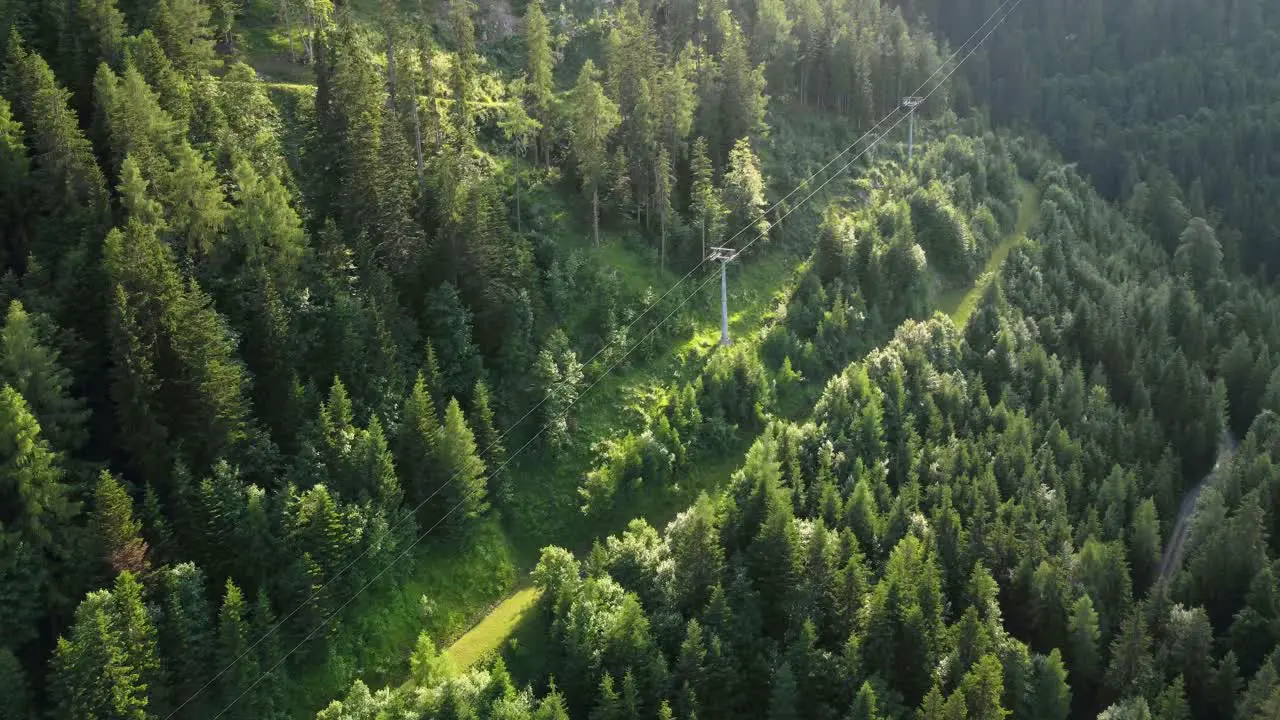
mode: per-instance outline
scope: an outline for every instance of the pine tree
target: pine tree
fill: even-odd
[[[443,469],[436,464],[441,433],[440,422],[432,397],[422,373],[419,373],[413,387],[404,402],[395,442],[395,461],[404,485],[407,501],[411,507],[418,508],[419,523],[427,527],[429,518],[439,517],[438,502],[430,506],[426,505],[446,477],[442,475]]]
[[[126,66],[133,66],[141,72],[148,85],[154,88],[161,106],[167,114],[181,125],[186,125],[190,122],[193,110],[191,88],[176,70],[161,46],[154,33],[149,29],[145,29],[137,35],[126,40]]]
[[[100,553],[100,565],[111,570],[112,574],[127,570],[140,575],[148,569],[148,549],[141,537],[142,525],[133,517],[133,501],[115,476],[104,470],[100,475],[94,494],[94,506],[89,517],[89,521],[95,549]]]
[[[15,534],[38,551],[46,554],[50,563],[63,559],[72,539],[70,525],[80,506],[69,498],[69,489],[63,482],[63,472],[58,463],[58,459],[42,435],[40,426],[23,399],[12,387],[6,385],[0,391],[0,497],[5,498],[6,518],[4,533]]]
[[[471,15],[474,8],[469,0],[450,0],[449,17],[455,44],[455,53],[450,84],[452,103],[453,128],[456,135],[455,142],[459,148],[465,147],[474,142],[474,131],[469,103],[470,103],[477,61],[474,27]]]
[[[758,237],[766,239],[770,225],[764,214],[765,202],[765,185],[758,161],[747,138],[743,137],[735,143],[729,155],[728,165],[724,177],[724,202],[731,214],[732,226],[745,229],[745,242],[755,242]]]
[[[210,70],[215,62],[214,34],[211,24],[212,10],[201,0],[154,0],[148,25],[155,33],[160,43],[178,71],[189,78]]]
[[[1147,630],[1145,619],[1141,612],[1133,612],[1121,627],[1118,635],[1111,645],[1111,660],[1107,672],[1108,685],[1116,693],[1115,697],[1124,697],[1136,694],[1144,694],[1151,689],[1151,684],[1155,677],[1154,661],[1150,646],[1151,640]]]
[[[550,25],[544,13],[542,0],[534,0],[528,4],[524,18],[524,38],[526,45],[526,82],[525,89],[528,96],[532,115],[541,125],[538,144],[544,164],[550,165],[552,117],[554,94],[553,76],[555,60],[553,52]]]
[[[660,270],[665,272],[666,266],[668,225],[673,215],[672,201],[675,179],[673,175],[670,154],[664,146],[659,150],[655,166],[655,189],[654,202],[659,218],[661,242],[660,259]]]
[[[473,319],[471,313],[463,303],[456,287],[451,283],[445,282],[430,293],[425,304],[425,317],[427,321],[427,331],[432,343],[428,354],[438,354],[440,371],[439,384],[434,384],[436,378],[428,376],[430,390],[437,395],[437,399],[460,396],[473,389],[483,372],[481,357],[473,339]]]
[[[53,314],[63,327],[80,330],[85,337],[95,341],[102,337],[101,303],[85,301],[99,285],[94,250],[110,226],[109,194],[89,141],[83,135],[76,112],[69,106],[70,93],[58,84],[50,67],[37,53],[27,51],[19,41],[8,43],[8,56],[3,81],[3,93],[12,104],[13,114],[25,130],[31,165],[31,187],[42,188],[29,208],[32,232],[27,247],[48,273],[45,299],[54,303]]]
[[[622,720],[622,713],[620,699],[614,687],[613,677],[607,672],[602,677],[599,687],[599,695],[589,715],[590,720]]]
[[[495,424],[493,411],[490,406],[489,391],[484,382],[480,381],[476,385],[472,395],[473,409],[471,413],[470,424],[474,429],[481,459],[490,473],[487,492],[488,496],[505,502],[511,497],[510,474],[506,469],[507,455],[501,437]]]
[[[719,190],[715,185],[713,164],[707,154],[707,143],[705,138],[701,136],[695,139],[691,152],[690,171],[692,177],[691,210],[699,227],[702,247],[699,257],[704,259],[707,255],[708,238],[712,243],[719,242],[723,230],[725,211]]]
[[[5,240],[0,249],[0,260],[7,266],[16,265],[27,253],[27,235],[26,218],[28,210],[27,186],[30,163],[23,141],[24,134],[22,124],[14,118],[8,101],[0,96],[0,234]]]
[[[398,511],[403,495],[401,487],[380,421],[375,417],[370,420],[368,428],[359,432],[352,452],[355,468],[356,494],[364,500],[371,500],[381,509],[389,514]]]
[[[1010,713],[1001,706],[1003,690],[1003,673],[999,658],[990,654],[983,657],[965,677],[961,684],[965,698],[970,720],[1001,720]]]
[[[241,161],[231,173],[235,188],[233,195],[234,206],[228,219],[228,241],[218,247],[223,256],[214,258],[228,271],[245,263],[252,267],[262,267],[267,270],[277,290],[289,297],[301,286],[300,265],[308,247],[300,217],[291,205],[289,193],[276,175],[263,177],[249,163]]]
[[[763,67],[752,67],[744,38],[736,20],[726,10],[721,12],[717,22],[717,27],[722,43],[719,59],[720,89],[719,137],[718,154],[722,160],[729,151],[730,143],[755,137],[767,128],[763,121],[768,98],[764,94],[765,82]]]
[[[71,373],[61,365],[58,351],[43,342],[32,318],[20,301],[10,303],[4,326],[0,333],[0,378],[21,394],[38,420],[52,447],[64,453],[71,453],[79,450],[87,438],[85,426],[89,414],[83,402],[71,395]]]
[[[1031,692],[1033,708],[1032,717],[1042,720],[1066,720],[1070,713],[1071,701],[1071,690],[1068,684],[1068,674],[1058,649],[1054,648],[1047,657],[1037,656],[1035,660],[1036,674]]]
[[[593,236],[595,243],[599,245],[599,187],[604,177],[608,162],[607,147],[610,136],[621,121],[616,104],[607,97],[596,78],[597,71],[593,62],[589,58],[583,65],[569,99],[571,149],[577,163],[584,189],[592,198]]]
[[[124,231],[114,230],[107,238],[104,251],[107,271],[116,293],[112,321],[113,357],[115,368],[111,395],[121,409],[126,431],[121,440],[150,480],[157,481],[171,469],[165,435],[171,432],[194,467],[204,468],[239,444],[245,436],[248,410],[245,394],[247,380],[234,352],[234,343],[223,318],[211,306],[211,301],[194,281],[184,281],[168,246],[159,239],[153,227],[131,218]]]
[[[158,642],[161,657],[165,658],[169,684],[173,698],[179,698],[178,703],[191,697],[191,702],[183,709],[186,717],[197,718],[209,715],[209,706],[217,702],[209,693],[199,692],[205,684],[216,661],[214,655],[215,633],[204,573],[192,563],[187,562],[158,569],[159,599]]]
[[[52,661],[51,696],[57,716],[81,718],[88,720],[149,720],[147,688],[142,679],[141,669],[130,663],[130,652],[115,624],[111,592],[100,590],[89,594],[77,609],[69,637],[59,638]]]
[[[800,701],[795,677],[789,662],[784,661],[774,674],[768,710],[768,720],[796,720],[800,717],[798,706]]]
[[[232,580],[228,579],[218,617],[218,638],[215,656],[217,667],[227,669],[218,680],[218,705],[228,708],[227,717],[247,720],[256,717],[250,704],[240,702],[241,696],[258,677],[258,665],[249,630],[248,608],[242,592]]]
[[[1152,580],[1161,556],[1160,528],[1154,501],[1149,497],[1139,505],[1133,517],[1129,543],[1130,561],[1133,572],[1135,590],[1144,591]]]
[[[855,697],[849,716],[850,720],[880,720],[881,716],[878,710],[877,694],[869,682],[864,682]]]
[[[445,485],[447,506],[451,513],[448,519],[451,526],[458,530],[468,526],[486,512],[489,506],[486,494],[485,464],[478,455],[474,436],[467,424],[457,400],[452,398],[445,412],[438,448],[438,461],[449,484]]]

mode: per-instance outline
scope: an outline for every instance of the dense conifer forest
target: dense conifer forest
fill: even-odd
[[[635,720],[1273,720],[1280,717],[1280,310],[1275,95],[1280,89],[1280,3],[1275,0],[566,0],[0,0],[0,719]],[[740,252],[726,268],[732,344],[720,345],[720,267],[705,260],[714,246]],[[908,146],[906,94],[923,97]]]

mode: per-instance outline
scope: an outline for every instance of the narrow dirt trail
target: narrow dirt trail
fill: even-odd
[[[1178,516],[1170,537],[1165,545],[1159,569],[1159,579],[1168,580],[1181,566],[1186,542],[1189,536],[1199,497],[1204,489],[1213,481],[1228,463],[1238,444],[1231,431],[1227,430],[1223,436],[1215,465],[1206,476],[1185,494],[1179,509]]]

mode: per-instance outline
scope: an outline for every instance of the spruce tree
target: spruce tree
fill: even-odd
[[[356,496],[373,502],[386,513],[393,514],[399,510],[403,494],[389,448],[379,420],[375,417],[370,420],[368,428],[359,432],[353,450],[353,461],[355,468]]]
[[[240,697],[258,677],[258,665],[250,634],[248,606],[242,592],[232,580],[228,578],[218,616],[218,636],[215,657],[217,667],[227,669],[218,680],[218,705],[228,708],[227,717],[248,720],[255,717],[251,703],[244,702]]]
[[[508,486],[510,475],[506,469],[507,455],[498,429],[495,425],[494,413],[490,405],[489,392],[486,384],[482,381],[476,383],[472,396],[473,409],[471,413],[470,424],[474,429],[481,459],[490,473],[487,492],[489,497],[497,499],[503,502],[510,499],[511,490]]]
[[[540,124],[538,146],[544,164],[550,164],[552,113],[554,94],[553,75],[555,60],[552,50],[550,25],[544,13],[542,0],[534,0],[528,4],[524,18],[524,38],[526,45],[526,73],[527,81],[525,88],[529,99],[531,114]]]
[[[599,187],[604,178],[608,162],[607,147],[610,136],[621,121],[617,105],[606,96],[596,77],[597,71],[593,62],[589,58],[583,65],[569,99],[571,149],[575,158],[584,189],[592,198],[593,236],[595,243],[599,245]]]
[[[89,594],[77,609],[69,636],[58,639],[51,666],[50,694],[57,716],[94,720],[149,720],[147,689],[141,678],[141,670],[129,662],[129,653],[114,623],[115,619],[110,609],[111,595],[108,591],[100,590]]]
[[[436,464],[441,433],[440,422],[432,397],[422,373],[419,373],[415,382],[404,402],[394,445],[396,466],[404,486],[408,506],[417,509],[420,524],[427,526],[429,519],[439,516],[439,502],[427,504],[441,483],[447,479],[443,474],[443,469]]]
[[[172,469],[165,434],[172,434],[193,466],[204,469],[239,445],[245,436],[248,411],[245,395],[247,380],[234,351],[234,342],[223,319],[211,306],[211,300],[194,281],[183,279],[169,247],[160,240],[153,227],[134,219],[108,236],[104,252],[108,275],[115,288],[112,329],[115,370],[112,394],[125,422],[124,444],[150,480],[155,481]]]
[[[744,229],[744,243],[752,243],[760,239],[765,239],[770,225],[764,214],[765,204],[765,183],[759,165],[748,138],[743,137],[736,142],[729,154],[728,166],[724,175],[724,201],[731,215],[732,227]]]
[[[134,519],[132,499],[116,477],[105,470],[100,474],[94,493],[94,506],[88,517],[95,549],[99,554],[100,566],[110,570],[113,574],[127,570],[139,575],[148,569],[147,547],[141,536],[142,524]]]
[[[690,209],[699,228],[701,239],[700,259],[707,257],[708,240],[712,243],[720,242],[726,210],[721,200],[720,192],[714,183],[714,168],[711,160],[707,153],[707,140],[700,135],[693,143],[690,159],[690,170],[692,181]]]
[[[200,691],[216,668],[214,620],[207,593],[205,573],[193,563],[186,562],[161,568],[157,572],[159,616],[158,625],[158,644],[161,656],[166,659],[167,676],[172,695],[179,703],[191,697],[191,701],[183,710],[184,716],[193,719],[210,715],[209,706],[217,703],[210,693]]]
[[[469,526],[487,510],[489,505],[486,495],[485,464],[478,455],[474,436],[467,424],[457,400],[452,398],[445,412],[438,448],[438,461],[446,478],[445,495],[448,508],[451,512],[448,518],[449,524],[456,531]]]
[[[51,562],[57,557],[61,561],[71,539],[70,523],[79,511],[78,503],[71,501],[56,454],[43,437],[40,426],[21,395],[9,385],[0,390],[0,497],[4,497],[7,520],[3,532],[17,534],[39,551],[48,554]]]
[[[70,93],[58,84],[48,64],[37,54],[26,49],[20,41],[10,42],[3,80],[3,94],[12,104],[13,114],[25,130],[31,165],[30,179],[33,187],[42,188],[29,208],[32,231],[27,248],[48,274],[41,289],[44,299],[52,304],[52,312],[63,327],[77,329],[94,342],[102,338],[103,317],[98,309],[103,303],[88,300],[100,285],[95,258],[97,245],[110,226],[110,206],[106,183],[94,157],[92,147],[81,131],[78,115],[69,105]]]
[[[71,395],[72,380],[70,372],[61,364],[58,351],[44,342],[34,320],[20,301],[10,303],[4,326],[0,333],[0,377],[22,395],[38,420],[52,447],[64,453],[71,453],[80,449],[87,438],[85,425],[89,414],[82,401]]]
[[[13,116],[9,102],[0,95],[0,234],[5,240],[0,249],[0,261],[4,261],[6,265],[13,265],[27,255],[27,235],[26,218],[28,210],[27,187],[30,162],[23,141],[24,136],[22,124]]]
[[[473,9],[471,0],[450,0],[449,11],[449,19],[455,45],[455,58],[453,63],[450,84],[452,99],[452,114],[455,142],[459,148],[466,147],[474,141],[474,130],[469,106],[477,61],[474,26],[471,16]]]
[[[427,330],[432,343],[428,354],[434,352],[438,358],[440,371],[439,385],[430,385],[431,390],[438,398],[461,396],[472,389],[483,373],[481,357],[473,339],[473,318],[454,285],[446,281],[428,295],[425,306],[425,317],[427,321]]]

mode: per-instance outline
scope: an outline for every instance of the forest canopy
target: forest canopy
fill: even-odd
[[[1269,1],[622,0],[607,3],[236,0],[0,0],[0,601],[0,719],[391,718],[981,720],[1280,718],[1280,337],[1272,133],[1280,3]],[[723,272],[731,345],[720,346],[718,274]],[[706,259],[715,246],[739,252],[723,269]]]

